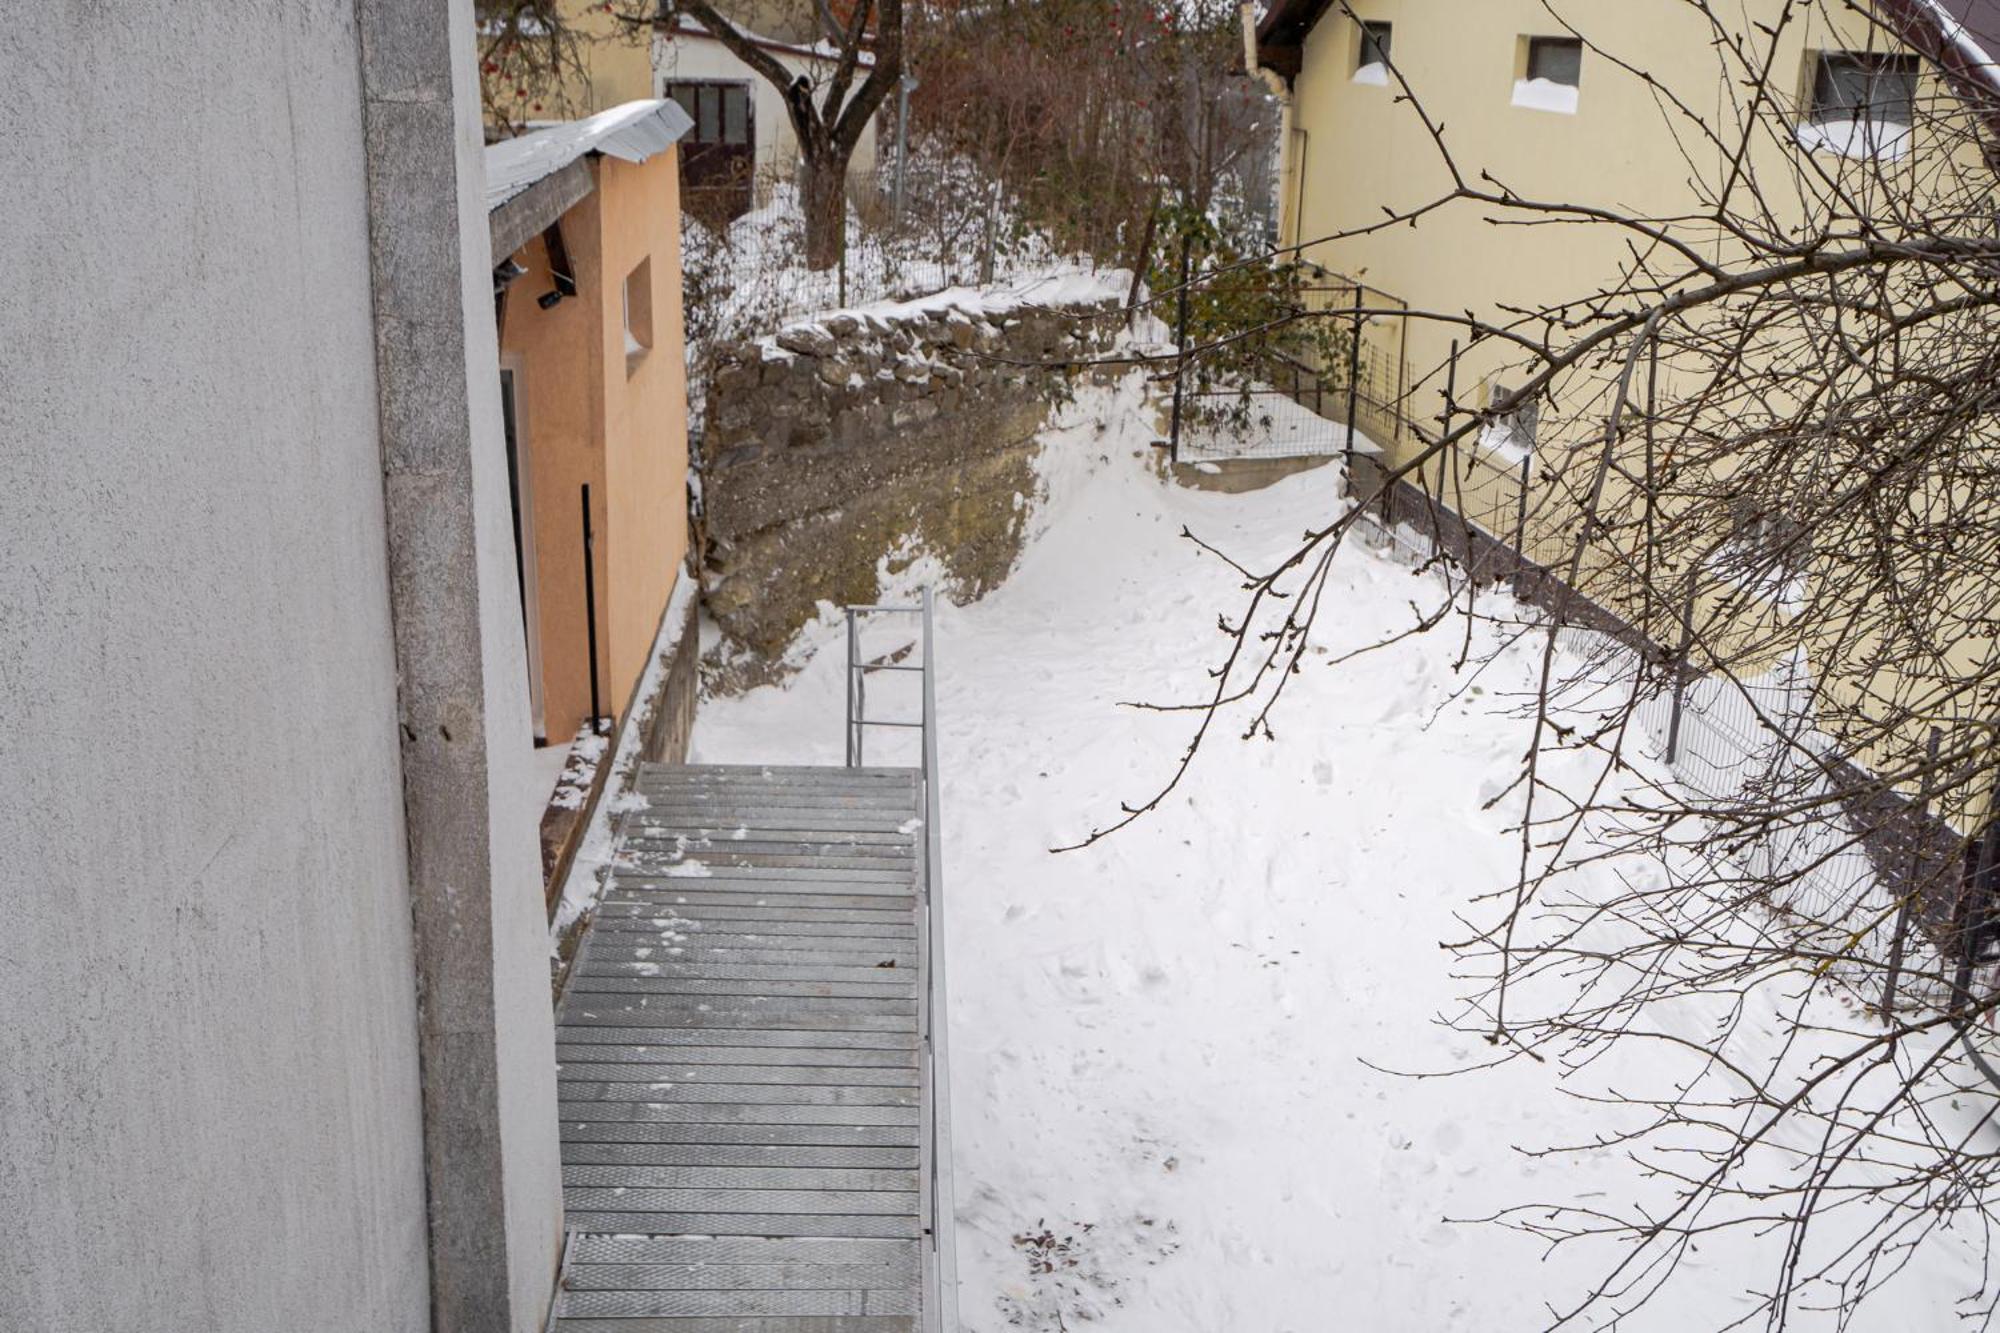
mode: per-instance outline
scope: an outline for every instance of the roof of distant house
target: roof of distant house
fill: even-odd
[[[837,62],[842,54],[840,47],[823,38],[809,46],[779,40],[760,35],[738,25],[737,30],[754,46],[774,54],[789,55],[812,61]],[[683,15],[676,15],[669,34],[676,36],[686,36],[721,43],[721,39],[696,20]],[[857,53],[856,63],[859,68],[871,68],[874,64],[874,54],[865,50]]]
[[[672,146],[691,129],[693,123],[687,112],[671,99],[643,99],[624,104],[583,119],[561,123],[488,145],[485,150],[486,202],[490,213],[539,182],[593,152],[635,163],[643,162]]]
[[[1949,72],[1978,83],[2000,94],[2000,0],[1882,0],[1884,6],[1901,19],[1906,39]]]
[[[1887,20],[1900,31],[1906,41],[1953,75],[2000,95],[2000,0],[1877,0]],[[1305,38],[1333,6],[1333,0],[1272,0],[1256,29],[1259,63],[1291,79],[1298,74]]]

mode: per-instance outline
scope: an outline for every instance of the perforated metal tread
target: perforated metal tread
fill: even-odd
[[[553,1328],[565,1333],[914,1333],[921,1289],[918,1007],[922,972],[916,901],[922,832],[919,782],[909,770],[648,768],[638,782],[650,805],[626,817],[605,901],[583,944],[557,1020],[565,1195],[573,1236]]]

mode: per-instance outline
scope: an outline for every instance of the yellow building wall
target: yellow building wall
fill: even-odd
[[[560,224],[579,293],[542,310],[536,299],[553,288],[544,241],[538,237],[512,257],[529,271],[510,285],[501,330],[502,362],[515,371],[518,448],[530,475],[531,512],[522,523],[533,534],[544,727],[550,742],[567,742],[590,714],[590,669],[583,558],[582,485],[591,487],[600,707],[610,717],[621,713],[642,670],[686,549],[686,386],[682,342],[677,155],[671,150],[638,165],[601,157],[592,162],[597,188],[564,215]],[[654,345],[629,365],[625,349],[624,281],[649,258]]]
[[[1507,307],[1538,309],[1618,283],[1632,237],[1602,224],[1504,225],[1502,210],[1460,201],[1415,222],[1336,240],[1324,238],[1380,224],[1384,209],[1414,209],[1450,191],[1452,179],[1432,135],[1395,87],[1356,83],[1358,24],[1332,11],[1310,33],[1288,110],[1280,237],[1314,263],[1403,299],[1413,311],[1476,315],[1499,324]],[[1392,56],[1470,184],[1531,199],[1660,216],[1698,215],[1715,207],[1699,188],[1716,189],[1729,173],[1724,149],[1672,116],[1640,81],[1586,47],[1574,115],[1511,105],[1528,35],[1564,36],[1539,0],[1361,0],[1359,17],[1393,24]],[[1573,13],[1589,40],[1653,76],[1696,115],[1725,128],[1738,123],[1741,69],[1721,65],[1710,30],[1691,7],[1666,0],[1619,0]],[[1601,397],[1543,406],[1524,541],[1529,556],[1563,570],[1571,547],[1574,497],[1534,517],[1542,469],[1555,469],[1575,484],[1598,455],[1607,403]],[[1522,513],[1519,464],[1473,446],[1450,475],[1434,465],[1413,479],[1488,530],[1512,542]],[[1884,49],[1884,35],[1856,17],[1835,28],[1825,13],[1801,7],[1781,37],[1773,62],[1773,91],[1793,113],[1809,91],[1814,61],[1821,50]],[[1369,330],[1368,346],[1406,348],[1407,418],[1433,425],[1442,408],[1452,341],[1468,339],[1463,327],[1414,317],[1403,332],[1386,319]],[[1748,162],[1780,226],[1803,218],[1801,154],[1793,145],[1761,135]],[[1807,656],[1837,697],[1866,712],[1868,697],[1895,696],[1910,684],[1881,677],[1853,678],[1867,645],[1812,642]],[[1460,409],[1483,408],[1491,381],[1518,388],[1527,354],[1490,340],[1461,354],[1454,393]],[[1777,19],[1778,0],[1746,0],[1740,11],[1748,49],[1762,55],[1767,39],[1750,25]],[[1676,231],[1712,258],[1721,256],[1721,241],[1697,223]],[[1779,613],[1762,604],[1736,633],[1769,632]],[[1409,461],[1422,445],[1410,437],[1385,443],[1391,465]],[[1891,171],[1922,172],[1928,145],[1921,139]],[[1662,392],[1670,392],[1675,368],[1661,364]],[[1928,70],[1920,100],[1941,91]],[[1520,331],[1538,340],[1548,332],[1535,324]],[[1570,335],[1548,334],[1559,349]]]
[[[654,95],[651,62],[651,33],[636,32],[612,18],[593,0],[562,0],[561,9],[575,30],[586,38],[582,56],[586,71],[584,86],[569,92],[575,115],[586,115]]]

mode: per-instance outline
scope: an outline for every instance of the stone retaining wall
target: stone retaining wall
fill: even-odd
[[[822,600],[840,604],[876,602],[880,572],[926,555],[939,559],[949,578],[939,592],[961,602],[980,596],[1006,576],[1019,552],[1034,487],[1034,437],[1082,369],[1070,363],[1108,350],[1122,326],[1120,279],[1107,278],[1009,294],[962,292],[826,316],[723,351],[709,389],[709,425],[696,452],[702,499],[697,532],[706,605],[727,637],[765,662],[775,660]]]

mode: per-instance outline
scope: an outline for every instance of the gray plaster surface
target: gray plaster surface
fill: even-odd
[[[559,1255],[562,1215],[553,1040],[525,659],[502,428],[471,0],[358,0],[369,168],[368,199],[392,616],[395,633],[419,1002],[436,1333],[530,1333],[543,1327]]]
[[[0,225],[12,256],[0,300],[0,983],[0,1328],[12,1333],[408,1331],[430,1327],[419,1069],[373,339],[358,32],[349,0],[180,0],[169,4],[10,4],[0,62],[15,107],[0,123]]]

